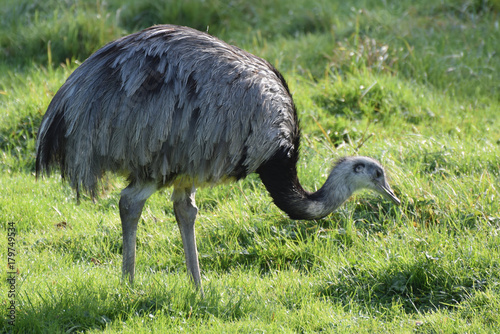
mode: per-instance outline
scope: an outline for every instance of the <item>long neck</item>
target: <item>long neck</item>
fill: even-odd
[[[311,193],[303,189],[297,177],[296,160],[288,158],[282,159],[274,159],[269,161],[263,165],[257,170],[263,183],[273,199],[276,205],[293,219],[314,219],[324,217],[336,209],[346,200],[351,196],[352,192],[345,184],[339,170],[334,169],[324,184],[317,192]]]

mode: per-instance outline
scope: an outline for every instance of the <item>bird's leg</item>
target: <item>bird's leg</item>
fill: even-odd
[[[138,222],[144,205],[146,201],[156,190],[156,185],[153,183],[144,184],[132,183],[121,192],[121,197],[119,203],[120,216],[122,225],[123,241],[123,256],[122,273],[124,278],[128,277],[131,284],[134,279],[136,248],[136,234]]]
[[[180,231],[183,243],[187,268],[189,273],[197,288],[203,293],[201,285],[201,280],[195,234],[195,221],[198,210],[195,204],[195,189],[194,187],[190,189],[175,189],[172,195],[174,211]]]

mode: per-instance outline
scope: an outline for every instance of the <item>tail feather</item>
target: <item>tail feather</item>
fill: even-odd
[[[43,174],[50,174],[52,165],[58,165],[64,178],[65,164],[65,148],[66,140],[65,136],[66,130],[66,124],[63,116],[64,112],[58,111],[52,112],[54,113],[47,112],[38,134],[36,153],[36,176],[37,178]]]

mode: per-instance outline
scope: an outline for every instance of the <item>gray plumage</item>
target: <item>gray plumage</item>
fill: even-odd
[[[61,140],[67,149],[60,162],[62,171],[73,187],[94,193],[103,170],[131,173],[134,180],[149,178],[161,181],[164,185],[171,185],[178,176],[186,176],[197,185],[217,182],[226,177],[254,171],[280,147],[288,147],[294,120],[287,111],[294,104],[271,66],[263,60],[196,30],[171,26],[157,26],[110,43],[95,53],[72,74],[53,99],[41,126],[38,142],[41,153],[53,148],[45,147],[46,137],[57,118],[63,117],[65,124]],[[48,165],[47,156],[41,154],[39,166]]]
[[[214,184],[229,179],[240,179],[253,172],[257,172],[277,205],[293,218],[313,219],[325,216],[342,204],[355,191],[362,188],[372,189],[399,203],[386,181],[383,169],[377,161],[366,157],[343,158],[336,165],[322,188],[315,193],[309,193],[300,186],[295,168],[298,158],[300,133],[296,110],[286,83],[280,73],[266,61],[206,34],[190,28],[162,24],[122,38],[108,44],[95,53],[73,72],[54,97],[42,121],[37,140],[36,173],[50,172],[50,166],[57,163],[63,176],[78,192],[86,191],[95,196],[100,178],[105,171],[117,172],[127,176],[131,184],[121,192],[120,207],[124,246],[123,274],[134,280],[136,228],[144,204],[148,197],[158,189],[173,186],[174,211],[180,228],[185,250],[188,270],[196,284],[201,286],[194,231],[194,223],[197,212],[194,200],[195,189],[206,184]]]

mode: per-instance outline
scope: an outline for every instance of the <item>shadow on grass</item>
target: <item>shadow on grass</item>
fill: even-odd
[[[278,270],[294,269],[307,273],[313,268],[322,266],[322,252],[338,249],[346,250],[354,246],[359,240],[358,232],[365,234],[385,233],[390,229],[394,227],[396,218],[393,212],[393,207],[388,204],[379,205],[374,201],[362,201],[363,208],[355,211],[352,217],[346,217],[344,212],[335,212],[326,219],[312,220],[294,220],[283,218],[279,220],[261,219],[253,219],[243,224],[238,225],[228,221],[205,227],[202,235],[198,242],[200,254],[200,263],[202,267],[219,272],[228,272],[235,267],[246,267],[258,268],[264,274]]]
[[[248,306],[243,303],[244,296],[237,293],[222,299],[216,288],[209,285],[205,287],[205,299],[198,293],[190,283],[167,285],[154,279],[148,286],[136,285],[132,287],[124,284],[114,288],[113,284],[101,285],[82,281],[76,283],[77,287],[70,285],[56,288],[50,287],[51,283],[47,283],[42,292],[32,292],[31,297],[26,293],[20,297],[20,303],[24,307],[17,313],[16,326],[0,328],[0,332],[27,333],[34,332],[61,333],[84,332],[91,330],[102,330],[108,327],[119,328],[121,324],[126,327],[127,322],[135,319],[144,322],[151,322],[160,317],[167,318],[172,326],[184,324],[191,319],[207,319],[214,317],[228,321],[232,321],[242,317],[249,311]],[[33,304],[32,300],[37,300],[37,306]]]
[[[363,268],[356,265],[342,268],[336,273],[332,275],[332,279],[318,289],[318,294],[329,299],[343,303],[356,302],[369,308],[380,306],[389,308],[395,303],[400,305],[405,313],[421,313],[443,309],[455,308],[475,294],[488,288],[490,281],[487,272],[475,273],[465,277],[458,272],[456,276],[452,274],[452,269],[448,263],[441,264],[439,259],[426,254],[419,256],[416,260],[409,263],[396,260],[376,269]]]

